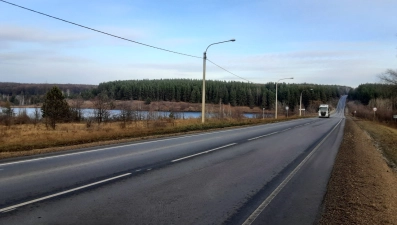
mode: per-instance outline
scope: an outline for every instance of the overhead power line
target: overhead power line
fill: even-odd
[[[213,62],[207,58],[207,62],[208,61],[214,65],[227,72],[230,74],[239,78],[246,81],[253,83],[254,82],[251,82],[251,81],[237,75],[222,67]]]
[[[148,47],[168,52],[172,53],[186,56],[195,58],[199,58],[201,59],[202,57],[192,55],[178,52],[158,47],[143,43],[139,42],[129,39],[125,38],[112,34],[92,28],[79,24],[63,19],[43,13],[35,10],[18,5],[7,1],[1,0],[0,1],[1,2],[3,2],[7,4],[27,10],[35,13],[55,19],[64,22],[77,26],[93,31],[100,33],[120,39],[134,43]],[[243,80],[254,83],[250,81],[233,73],[226,69],[218,65],[207,58],[207,62],[208,61],[214,65],[234,76],[235,76]]]
[[[118,36],[102,31],[95,29],[79,24],[63,19],[53,16],[40,12],[21,6],[13,3],[2,0],[0,0],[0,1],[17,7],[36,13],[52,18],[58,20],[71,24],[87,29],[104,34],[110,36],[120,39],[135,43],[141,45],[149,47],[160,50],[165,51],[176,54],[187,56],[195,58],[202,58],[202,57],[191,55],[174,51],[158,47],[139,42],[125,38]]]

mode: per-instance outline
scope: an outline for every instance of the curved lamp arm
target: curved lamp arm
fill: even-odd
[[[227,42],[234,42],[235,40],[236,39],[232,39],[230,40],[224,41],[210,44],[206,49],[204,53],[206,53],[209,47],[213,45],[222,43]]]

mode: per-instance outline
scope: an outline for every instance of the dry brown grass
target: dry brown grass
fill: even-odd
[[[237,126],[249,125],[294,119],[298,117],[283,118],[282,117],[277,120],[271,119],[221,119],[208,119],[205,125],[201,124],[201,119],[197,119],[175,120],[169,119],[150,121],[140,121],[128,123],[124,127],[122,122],[117,122],[107,123],[99,125],[94,122],[88,129],[86,123],[70,123],[58,124],[55,130],[49,129],[43,124],[38,124],[35,126],[32,124],[12,125],[11,127],[0,126],[0,158],[5,158],[24,155],[29,155],[60,150],[75,148],[114,143],[122,141],[128,141],[139,138],[146,138],[150,136],[168,135],[175,134]]]
[[[347,103],[347,107],[349,114],[349,115],[363,119],[374,121],[381,122],[388,125],[388,126],[392,126],[397,127],[397,122],[393,119],[393,115],[397,115],[397,111],[391,107],[391,104],[389,100],[377,99],[372,99],[368,105],[364,105],[360,103],[351,101]],[[377,110],[374,114],[373,108],[376,106]],[[354,115],[353,111],[356,111],[356,114]]]
[[[369,121],[357,120],[356,123],[364,130],[374,139],[378,147],[382,152],[389,162],[390,166],[396,168],[397,162],[397,129],[386,126],[385,125]]]
[[[388,133],[389,129],[379,124],[366,121],[364,126],[360,121],[354,121],[348,118],[345,126],[344,137],[337,156],[329,183],[327,193],[325,197],[323,214],[319,224],[397,224],[397,216],[396,212],[397,204],[397,180],[396,173],[388,167],[379,151],[374,146],[374,141],[363,131],[372,130],[382,136],[384,132],[377,132],[383,130]],[[363,130],[357,126],[357,122],[366,128]]]

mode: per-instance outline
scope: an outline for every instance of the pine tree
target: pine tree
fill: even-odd
[[[61,90],[56,86],[54,86],[51,90],[46,93],[45,100],[41,109],[42,113],[42,117],[46,119],[46,125],[48,125],[48,122],[51,127],[51,128],[55,129],[56,124],[57,122],[61,122],[69,120],[70,116],[70,110],[69,106],[64,97]]]

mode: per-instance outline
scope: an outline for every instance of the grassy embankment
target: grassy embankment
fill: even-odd
[[[389,167],[395,168],[395,164],[397,160],[397,129],[391,128],[377,122],[347,117],[344,138],[338,153],[330,180],[328,184],[328,190],[325,197],[324,210],[319,224],[397,224],[397,215],[395,211],[397,207],[397,172]]]
[[[354,111],[358,112],[353,116],[347,116],[346,124],[344,134],[344,138],[338,153],[330,180],[328,184],[328,190],[325,197],[324,210],[319,224],[397,224],[397,215],[395,211],[397,207],[397,166],[397,135],[396,122],[390,119],[390,115],[381,117],[385,112],[375,116],[371,108],[352,102],[348,102],[346,112],[351,115]]]
[[[388,118],[386,119],[380,119],[381,115],[376,115],[375,119],[372,109],[364,106],[360,104],[350,102],[346,105],[350,114],[355,111],[357,111],[357,115],[352,118],[361,129],[366,131],[376,142],[377,147],[381,149],[383,154],[385,157],[394,168],[397,164],[397,121],[392,119],[392,114],[396,114],[390,111],[388,112],[382,112],[388,115],[381,118]]]
[[[265,120],[259,119],[227,119],[223,120],[215,119],[208,119],[205,124],[201,124],[201,119],[176,120],[168,120],[144,121],[133,122],[124,127],[121,122],[115,122],[99,124],[93,124],[89,127],[84,123],[69,123],[57,124],[56,130],[47,129],[45,125],[40,123],[35,126],[33,124],[13,125],[9,127],[0,126],[0,158],[5,158],[30,155],[90,146],[110,144],[148,138],[152,137],[167,136],[189,132],[200,131],[238,126],[261,124],[296,119],[300,117],[293,116],[288,118],[282,117],[276,120],[267,118]]]

